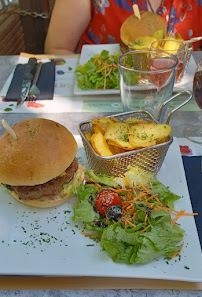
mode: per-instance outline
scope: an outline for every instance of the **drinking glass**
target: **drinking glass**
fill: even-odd
[[[119,72],[119,78],[120,92],[124,111],[139,110],[147,111],[153,115],[156,118],[158,114],[161,104],[171,97],[173,90],[174,83],[176,75],[176,70],[178,63],[178,58],[166,52],[159,50],[134,50],[121,55],[118,62]]]
[[[185,44],[181,41],[169,39],[160,39],[162,40],[154,41],[151,45],[151,50],[158,49],[163,50],[173,55],[175,55],[178,59],[178,63],[177,72],[176,76],[175,83],[179,83],[181,80],[185,72],[185,68],[186,68],[188,62],[187,59],[190,59],[190,55],[188,51],[189,47],[189,46]]]
[[[199,108],[202,109],[202,59],[198,62],[194,77],[193,84],[193,96]],[[184,136],[190,140],[194,142],[202,144],[202,119],[201,122],[198,124],[191,126],[185,128],[184,132]]]

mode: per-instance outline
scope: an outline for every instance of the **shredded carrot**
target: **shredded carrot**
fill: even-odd
[[[127,213],[127,211],[123,209],[123,215],[124,217]]]
[[[131,200],[127,200],[122,202],[124,208],[129,205],[133,203],[132,202]]]
[[[93,182],[98,188],[102,188],[100,187],[102,186],[97,183],[91,178],[87,179],[91,182]]]
[[[145,192],[149,193],[149,190],[146,188],[147,187],[139,182],[140,186],[142,187]]]
[[[161,204],[160,200],[155,196],[157,195],[153,195],[153,198],[160,204]]]
[[[185,211],[184,209],[183,211],[182,211],[177,214],[175,219],[173,219],[171,223],[174,224],[180,217],[184,215]]]
[[[82,234],[86,236],[95,237],[101,238],[101,236],[96,234],[91,234],[84,232],[79,232]]]
[[[107,69],[108,68],[112,66],[110,65],[105,65],[100,69],[95,72],[97,73],[102,72],[102,71]]]
[[[129,210],[130,214],[132,215],[133,214],[135,209],[134,204]]]
[[[177,216],[171,221],[171,224],[175,224],[176,221],[182,216],[194,216],[199,214],[197,213],[185,213],[185,210],[178,212],[177,211],[173,212],[172,213],[171,209],[166,208],[162,206],[157,205],[154,209],[155,210],[163,210],[165,212],[170,214],[171,215]]]
[[[133,190],[129,188],[129,189],[124,188],[118,189],[116,189],[112,188],[113,191],[117,193],[131,192]]]
[[[158,211],[161,210],[162,210],[167,213],[174,215],[176,215],[176,214],[171,212],[170,210],[159,205],[158,205],[153,209]]]
[[[133,220],[136,216],[137,218],[138,213],[137,211],[136,214],[135,212],[132,218]]]
[[[176,221],[182,216],[194,216],[199,214],[197,213],[185,213],[185,210],[181,211],[176,214],[176,218],[172,220],[172,222],[170,223],[175,224]]]
[[[146,199],[146,201],[150,201],[151,199],[155,198],[157,194],[153,194],[153,195]]]
[[[145,231],[152,226],[150,225],[149,224],[146,228],[138,232],[140,232],[141,233]]]
[[[130,225],[134,227],[136,227],[136,225],[132,223],[127,219],[124,220]]]
[[[144,223],[145,221],[145,225],[146,224],[148,216],[148,212],[146,212]]]
[[[122,177],[125,181],[127,186],[128,184],[132,189],[135,195],[136,195],[136,192],[133,186],[129,180],[124,176],[121,174],[120,173],[120,177]]]
[[[100,57],[100,55],[98,55],[94,60],[93,64],[94,63],[95,65],[95,62],[98,62]]]
[[[137,200],[142,200],[140,199],[148,195],[147,193],[143,192],[142,192],[136,196],[134,200],[136,201]]]
[[[153,207],[154,203],[147,203],[147,206],[151,208]]]
[[[111,67],[106,75],[106,77],[109,76],[112,70],[112,69]]]
[[[131,192],[127,192],[127,194],[125,198],[127,199],[125,200],[131,200],[132,198],[132,193]]]
[[[179,251],[171,256],[170,258],[173,258],[179,255],[181,252],[184,245],[184,243],[182,243],[180,247],[181,247],[180,251]]]

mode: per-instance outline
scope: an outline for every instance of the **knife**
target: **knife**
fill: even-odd
[[[32,71],[37,61],[37,59],[35,58],[30,58],[27,64],[25,64],[25,66],[23,76],[22,86],[20,98],[19,97],[17,101],[17,105],[16,107],[20,106],[26,99],[29,92],[30,87],[33,79],[33,76]]]

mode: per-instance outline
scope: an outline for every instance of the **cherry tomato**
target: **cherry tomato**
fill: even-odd
[[[96,208],[102,216],[105,216],[105,214],[108,208],[109,207],[113,205],[122,205],[122,201],[120,195],[115,192],[111,190],[103,190],[98,194],[96,198],[95,203]]]

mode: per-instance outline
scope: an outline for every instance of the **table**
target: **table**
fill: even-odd
[[[16,291],[12,293],[26,296],[51,296],[55,294],[53,290],[57,290],[57,296],[74,296],[78,295],[85,296],[109,296],[145,296],[149,295],[156,296],[202,296],[202,288],[202,284],[191,284],[178,282],[156,281],[147,280],[146,282],[143,280],[136,280],[133,285],[131,278],[123,280],[99,278],[93,280],[90,278],[79,278],[75,279],[65,278],[47,278],[19,277],[10,278],[6,277],[4,278],[0,278],[0,288],[7,291],[0,291],[1,296],[8,294],[8,289],[18,290],[27,289],[28,291]],[[101,116],[107,113],[90,113],[84,112],[82,113],[62,113],[56,114],[52,113],[40,114],[4,114],[3,116],[11,125],[26,118],[37,117],[43,117],[57,121],[63,124],[68,123],[68,129],[74,134],[78,134],[77,127],[79,122],[95,116]],[[200,111],[188,112],[178,111],[171,119],[170,123],[173,128],[173,132],[174,136],[179,137],[183,136],[182,126],[191,123],[197,123]],[[18,56],[0,56],[0,89],[2,88],[11,71],[17,63],[18,59]],[[202,52],[194,52],[193,56],[194,56],[196,62],[202,58]],[[0,136],[3,132],[3,128],[0,126]],[[34,291],[30,291],[32,289],[40,289],[37,293]],[[102,290],[95,291],[92,289],[104,289],[108,289],[104,291]],[[194,291],[176,291],[184,289]],[[79,291],[74,290],[70,291],[69,289],[74,289],[79,288]],[[91,290],[82,291],[84,289],[88,289],[91,288]],[[0,119],[2,119],[2,115],[0,112]],[[153,289],[148,292],[147,289]],[[116,288],[116,290],[109,290]],[[168,289],[166,291],[162,289]],[[41,290],[47,290],[45,292]]]

